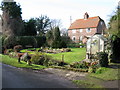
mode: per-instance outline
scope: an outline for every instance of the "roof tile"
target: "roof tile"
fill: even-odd
[[[100,19],[100,17],[98,16],[94,17],[89,17],[89,18],[85,20],[86,19],[79,19],[72,23],[70,27],[68,28],[71,29],[75,29],[84,28],[97,27]]]

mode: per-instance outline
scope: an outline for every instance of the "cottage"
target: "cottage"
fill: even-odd
[[[93,55],[97,53],[98,52],[104,52],[105,50],[105,48],[107,40],[108,39],[104,38],[104,36],[99,34],[95,34],[95,35],[91,37],[87,40],[86,47],[86,59],[90,59],[90,55]]]
[[[88,13],[86,12],[84,16],[84,19],[79,19],[73,22],[70,26],[68,30],[68,35],[72,41],[75,41],[73,42],[78,43],[82,41],[84,43],[86,43],[87,39],[91,37],[92,36],[97,33],[102,34],[104,34],[104,29],[105,31],[106,27],[104,20],[103,20],[98,16],[93,17],[89,17]]]

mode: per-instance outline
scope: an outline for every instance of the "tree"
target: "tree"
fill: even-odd
[[[57,27],[61,28],[62,26],[61,20],[57,19],[51,19],[50,28],[51,30],[56,28]]]
[[[61,48],[61,39],[59,27],[55,27],[54,31],[53,29],[53,34],[54,40],[52,44],[52,47],[55,48]]]
[[[113,35],[114,35],[120,38],[120,22],[119,24],[120,20],[120,9],[119,6],[115,14],[116,15],[113,15],[110,19],[109,25],[109,29],[108,29],[110,34]]]
[[[24,26],[22,20],[21,14],[22,14],[21,10],[20,5],[15,2],[2,2],[1,4],[1,8],[3,12],[2,17],[2,30],[4,35],[8,36],[13,35],[17,36],[22,35],[22,30],[24,30]]]
[[[51,21],[50,21],[49,17],[41,15],[39,18],[36,18],[36,28],[39,33],[40,34],[44,35],[50,28],[49,29],[50,25]]]
[[[55,27],[54,29],[47,32],[46,35],[47,43],[50,47],[55,48],[62,48],[62,47],[66,48],[67,46],[65,42],[64,43],[64,39],[63,41],[60,34],[60,30],[59,27]]]
[[[120,20],[120,8],[119,6],[115,14],[116,15],[113,15],[110,19],[109,25],[109,29],[108,29],[110,34],[109,43],[110,41],[111,50],[112,54],[111,52],[111,61],[114,62],[120,62],[120,57],[119,53],[120,49],[120,22],[119,24]]]
[[[49,30],[46,34],[47,43],[51,48],[52,46],[52,44],[54,39],[53,34],[53,30]]]
[[[33,18],[32,18],[28,21],[24,21],[24,25],[25,29],[24,34],[26,36],[33,36],[37,35],[36,26],[36,20]]]

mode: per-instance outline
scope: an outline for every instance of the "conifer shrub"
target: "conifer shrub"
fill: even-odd
[[[97,53],[97,58],[98,56],[99,63],[101,67],[107,67],[108,65],[108,54],[104,52],[101,52]]]

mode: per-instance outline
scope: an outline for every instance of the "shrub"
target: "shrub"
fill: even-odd
[[[4,46],[9,49],[14,47],[14,46],[18,44],[16,40],[16,37],[14,36],[9,36],[5,38],[3,43],[3,47]]]
[[[67,48],[67,43],[66,45],[65,41],[61,41],[60,46],[62,48]]]
[[[46,37],[44,36],[35,36],[34,38],[36,39],[37,43],[37,47],[39,47],[43,46],[46,42]]]
[[[85,68],[83,69],[89,68],[89,63],[85,62],[76,62],[70,65],[72,68]]]
[[[98,74],[100,74],[104,72],[105,70],[106,72],[106,68],[102,67],[101,67],[97,69],[95,73]]]
[[[37,45],[37,42],[35,38],[32,36],[19,36],[17,37],[16,38],[16,39],[18,43],[19,44],[23,46],[23,48],[26,48],[27,45],[34,47],[38,46]]]
[[[81,46],[77,43],[69,43],[71,44],[67,44],[67,47],[72,48],[76,48],[74,47],[78,48]]]
[[[34,64],[43,65],[44,60],[43,53],[39,53],[41,54],[37,53],[31,57],[31,62]]]
[[[92,63],[90,64],[88,72],[93,73],[97,72],[96,71],[100,66],[99,67],[99,62],[97,61],[92,61],[94,62],[90,62]]]
[[[44,65],[46,66],[53,65],[52,59],[51,57],[42,53],[40,53],[36,52],[36,54],[32,56],[31,61],[33,64]],[[51,61],[52,63],[50,63]]]
[[[108,54],[104,52],[101,52],[97,53],[97,54],[100,66],[103,67],[107,67],[108,65]]]

